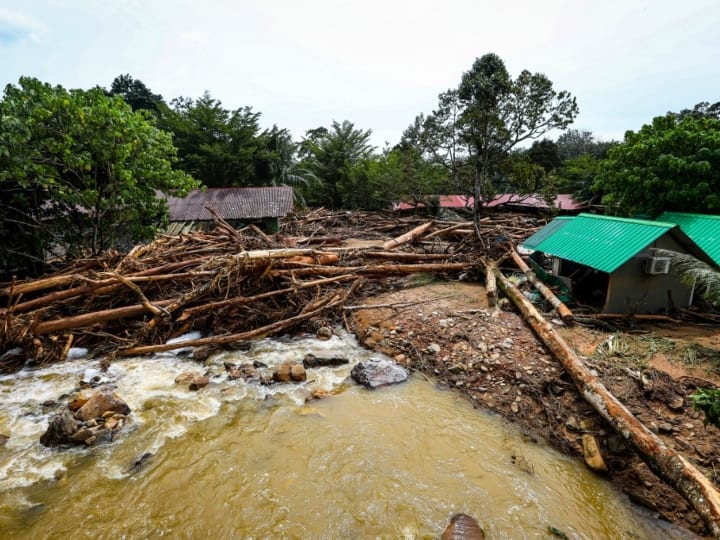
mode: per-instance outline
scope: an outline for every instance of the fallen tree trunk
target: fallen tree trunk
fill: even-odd
[[[144,304],[140,304],[88,313],[80,315],[40,322],[30,329],[34,335],[42,335],[65,330],[87,327],[91,326],[97,323],[126,318],[135,317],[144,314],[152,314],[152,311]],[[152,302],[154,307],[158,308],[162,308],[173,303],[172,299]]]
[[[543,283],[539,280],[535,274],[525,262],[514,247],[509,250],[510,255],[520,270],[524,273],[528,280],[543,296],[558,313],[563,321],[570,326],[574,321],[574,317],[570,309]]]
[[[401,245],[412,241],[416,238],[422,235],[431,228],[434,222],[430,221],[414,228],[406,233],[383,243],[382,248],[385,250],[391,250]]]
[[[674,450],[669,447],[626,409],[589,370],[563,339],[522,294],[502,273],[496,270],[495,274],[502,290],[515,304],[536,334],[564,367],[587,402],[593,406],[639,455],[651,470],[675,489],[688,501],[703,520],[714,538],[720,538],[720,494],[710,480],[699,470]]]
[[[484,265],[486,282],[486,294],[489,306],[494,308],[497,304],[497,287],[495,273],[496,263],[485,261]]]
[[[368,265],[355,267],[315,266],[305,268],[291,269],[272,269],[267,273],[271,276],[293,275],[296,276],[321,276],[338,275],[352,273],[359,275],[405,275],[414,273],[453,272],[457,272],[469,269],[473,266],[471,263],[425,263],[423,264],[404,264]]]

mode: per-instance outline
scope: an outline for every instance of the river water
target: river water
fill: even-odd
[[[550,538],[549,526],[573,538],[684,538],[682,532],[658,521],[577,462],[523,436],[503,420],[477,410],[452,392],[440,390],[417,374],[406,383],[370,392],[346,380],[353,364],[374,355],[358,347],[351,335],[340,334],[327,341],[309,339],[258,341],[248,352],[232,351],[212,358],[204,366],[174,353],[114,362],[106,374],[96,372],[97,361],[80,359],[0,378],[0,433],[11,437],[0,449],[0,538],[357,538],[438,538],[452,515],[460,511],[476,517],[489,539]],[[132,427],[124,427],[114,442],[93,448],[47,449],[38,442],[54,409],[45,404],[73,391],[79,381],[99,375],[107,379],[132,409]],[[352,360],[349,366],[308,370],[308,383],[267,387],[227,380],[222,362],[261,361],[271,367],[285,360],[301,360],[308,351],[318,356],[346,356]],[[173,383],[178,373],[199,368],[212,372],[211,385],[196,393]],[[318,387],[333,394],[328,398],[305,403],[309,391]]]

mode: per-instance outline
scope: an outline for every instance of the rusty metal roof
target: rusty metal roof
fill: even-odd
[[[167,196],[170,222],[187,221],[211,221],[214,217],[208,209],[211,208],[224,219],[229,220],[255,219],[277,217],[282,217],[288,214],[293,208],[293,197],[292,188],[288,186],[276,187],[244,187],[208,188],[204,191],[194,190],[185,198]]]
[[[720,265],[720,216],[673,212],[665,212],[657,219],[666,222],[675,223],[713,259],[716,264]]]

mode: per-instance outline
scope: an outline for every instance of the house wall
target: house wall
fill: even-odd
[[[691,288],[683,285],[672,271],[668,274],[650,275],[644,272],[644,261],[651,253],[650,248],[658,248],[684,252],[682,247],[666,234],[661,237],[647,249],[639,253],[610,275],[606,301],[603,309],[603,313],[666,314],[674,308],[688,307],[692,298]]]

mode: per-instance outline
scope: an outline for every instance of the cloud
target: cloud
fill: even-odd
[[[33,42],[40,42],[47,29],[44,24],[18,12],[0,8],[0,45],[11,45],[29,40]]]

